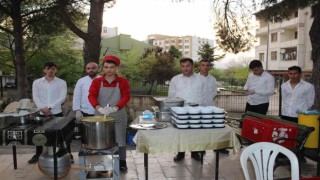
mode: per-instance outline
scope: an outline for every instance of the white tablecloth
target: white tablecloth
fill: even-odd
[[[235,154],[239,150],[241,145],[238,139],[233,131],[230,127],[226,125],[225,128],[199,129],[179,129],[175,128],[168,122],[168,127],[163,129],[153,130],[138,130],[134,138],[134,142],[136,143],[136,148],[137,152],[144,153],[150,153],[173,152],[183,152],[196,151],[211,150],[227,148],[233,148]]]

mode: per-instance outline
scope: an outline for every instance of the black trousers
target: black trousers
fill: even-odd
[[[249,111],[261,114],[266,115],[268,110],[269,104],[269,103],[260,104],[258,105],[251,105],[248,103],[246,103],[245,112]]]
[[[287,120],[293,122],[298,123],[298,118],[297,117],[293,117],[285,116],[281,115],[281,119]]]

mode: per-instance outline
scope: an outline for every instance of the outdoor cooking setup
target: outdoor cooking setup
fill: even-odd
[[[79,152],[79,158],[80,166],[85,168],[80,168],[80,180],[95,179],[104,180],[111,179],[116,180],[120,179],[119,168],[119,158],[118,147],[115,140],[115,123],[117,123],[114,118],[107,116],[108,117],[100,116],[93,116],[91,117],[85,117],[81,119],[82,147]]]
[[[37,109],[31,107],[27,104],[28,100],[24,99],[20,100],[18,108],[14,109],[9,113],[0,113],[0,145],[12,145],[14,169],[17,169],[17,164],[16,145],[25,145],[46,146],[47,148],[39,158],[39,169],[47,175],[56,179],[60,176],[67,173],[71,167],[70,156],[66,149],[66,143],[70,143],[73,136],[74,120],[68,117],[41,117]]]

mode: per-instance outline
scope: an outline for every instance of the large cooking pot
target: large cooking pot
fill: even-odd
[[[107,116],[108,117],[100,116],[92,116],[90,117],[85,117],[81,119],[82,125],[82,141],[84,148],[95,150],[96,149],[108,149],[113,147],[116,145],[115,140],[115,122],[114,118]]]
[[[156,99],[156,104],[159,108],[161,112],[170,112],[172,106],[173,107],[182,107],[184,104],[184,100],[180,98],[176,98],[160,97],[154,97],[155,101]]]

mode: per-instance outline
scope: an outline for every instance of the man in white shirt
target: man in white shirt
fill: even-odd
[[[32,92],[33,100],[40,112],[41,116],[46,117],[54,116],[57,117],[63,117],[61,105],[64,103],[67,93],[67,85],[65,81],[55,76],[58,70],[57,65],[52,62],[45,62],[43,70],[45,76],[34,81],[32,87]],[[38,162],[39,156],[41,155],[43,148],[42,146],[36,146],[36,154],[27,162],[31,164]],[[67,147],[70,153],[70,146]]]
[[[97,64],[93,62],[89,62],[86,66],[86,72],[87,76],[80,78],[77,82],[74,90],[73,99],[73,109],[76,113],[76,122],[79,122],[82,117],[90,116],[94,116],[95,109],[93,108],[88,99],[89,89],[93,79],[97,77],[101,77],[98,75],[99,69],[99,68]]]
[[[169,98],[180,98],[185,100],[185,104],[195,104],[204,105],[206,101],[205,102],[205,98],[206,92],[205,93],[206,85],[205,79],[204,77],[197,74],[193,73],[193,60],[189,58],[184,58],[180,60],[180,67],[182,74],[177,75],[173,77],[170,83],[168,95]],[[181,161],[185,156],[185,152],[180,152],[174,157],[174,161]],[[196,160],[200,162],[200,157],[198,153],[199,152],[191,152],[191,157]]]
[[[252,60],[249,65],[249,69],[253,72],[249,74],[249,75],[246,83],[244,87],[244,90],[246,90],[248,95],[248,100],[246,104],[245,111],[245,112],[249,111],[258,113],[266,115],[268,110],[269,104],[269,97],[273,95],[274,93],[274,77],[270,74],[268,72],[264,71],[261,61],[257,60]]]
[[[313,85],[301,79],[301,68],[297,66],[293,66],[288,68],[288,72],[289,80],[282,84],[281,87],[282,103],[283,101],[282,109],[281,118],[290,121],[298,123],[298,115],[296,111],[299,110],[304,111],[310,109],[311,107],[314,103],[315,94],[315,90]]]
[[[206,93],[208,93],[204,96],[206,97],[204,105],[209,106],[213,106],[213,100],[217,94],[217,84],[216,80],[213,76],[209,74],[209,72],[212,68],[212,65],[210,61],[208,60],[201,60],[199,64],[199,68],[200,70],[199,75],[202,75],[206,80],[206,86],[207,84]]]

